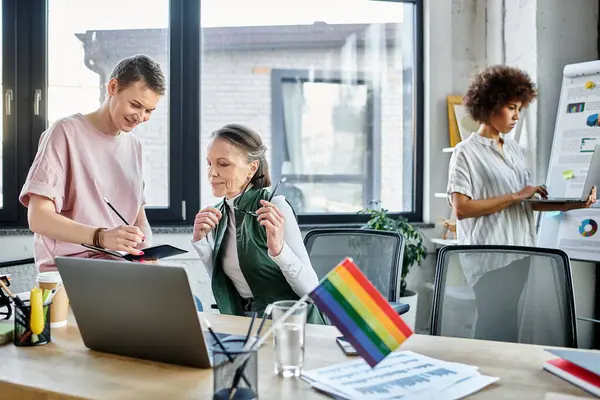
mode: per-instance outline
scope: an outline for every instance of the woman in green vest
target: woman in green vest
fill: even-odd
[[[194,220],[193,245],[207,269],[211,282],[214,297],[221,313],[244,316],[252,312],[262,313],[268,304],[281,300],[295,300],[314,289],[319,283],[305,248],[293,209],[283,196],[274,196],[270,202],[271,192],[267,189],[271,184],[268,164],[266,160],[266,149],[257,133],[242,125],[230,124],[212,133],[207,149],[208,178],[214,196],[224,198],[217,205],[202,209]],[[309,304],[308,323],[324,323],[323,317],[313,304]]]

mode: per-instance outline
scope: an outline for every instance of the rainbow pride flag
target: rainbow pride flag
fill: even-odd
[[[324,277],[319,284],[309,295],[318,307],[342,333],[371,367],[375,366],[409,337],[414,333],[393,309],[382,295],[362,273],[350,258],[346,258]]]

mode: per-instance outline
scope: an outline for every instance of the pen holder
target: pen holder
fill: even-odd
[[[15,313],[14,324],[14,345],[21,347],[28,347],[42,345],[49,343],[51,340],[51,329],[50,324],[51,316],[50,307],[51,303],[43,306],[44,324],[43,331],[37,335],[32,333],[30,326],[31,306],[30,308],[28,300],[23,300],[24,305],[20,307],[15,305],[14,309]]]
[[[213,381],[214,391],[213,400],[250,400],[258,398],[258,378],[257,351],[243,350],[244,344],[244,339],[226,339],[221,341],[225,348],[226,352],[218,345],[213,346]],[[238,371],[230,360],[226,353],[228,353],[234,362],[237,358],[246,355],[250,357],[243,363]]]

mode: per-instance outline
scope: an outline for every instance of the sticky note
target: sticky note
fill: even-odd
[[[567,170],[563,171],[563,179],[568,180],[568,179],[572,179],[574,175],[572,170]]]

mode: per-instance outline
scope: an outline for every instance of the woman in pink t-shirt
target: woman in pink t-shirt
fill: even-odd
[[[138,138],[128,133],[139,124],[148,121],[160,98],[165,92],[165,79],[159,65],[147,56],[137,55],[121,60],[114,69],[107,87],[107,100],[95,111],[86,115],[76,114],[56,121],[42,134],[36,156],[20,194],[20,202],[27,207],[29,227],[34,233],[34,248],[36,264],[40,271],[55,270],[55,256],[70,256],[91,257],[97,255],[87,251],[81,244],[93,245],[137,255],[143,254],[141,249],[151,241],[151,232],[144,209],[141,145]],[[108,200],[130,225],[125,224],[107,204]]]

